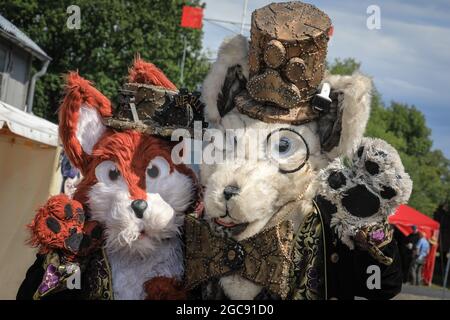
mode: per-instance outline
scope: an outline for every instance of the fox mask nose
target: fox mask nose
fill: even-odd
[[[137,218],[141,219],[143,218],[143,214],[146,209],[148,206],[147,202],[144,200],[139,199],[137,200],[132,201],[131,206]]]

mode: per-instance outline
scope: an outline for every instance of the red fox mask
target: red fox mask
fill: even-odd
[[[119,132],[103,125],[102,117],[112,116],[111,102],[88,82],[76,73],[70,73],[67,77],[65,95],[59,113],[60,121],[59,130],[64,149],[72,164],[80,170],[83,176],[74,195],[74,199],[80,201],[91,218],[101,223],[105,228],[106,246],[114,250],[125,249],[144,254],[154,249],[156,242],[172,237],[178,233],[183,221],[183,214],[194,200],[195,178],[193,172],[184,165],[175,165],[171,160],[171,152],[172,144],[165,140],[131,130]],[[137,59],[129,74],[129,81],[160,86],[173,90],[177,88],[153,64]]]

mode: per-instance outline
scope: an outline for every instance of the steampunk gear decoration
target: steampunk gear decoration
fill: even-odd
[[[315,111],[310,105],[324,76],[327,45],[332,28],[331,22],[328,16],[313,5],[296,2],[273,3],[260,9],[255,10],[252,15],[250,48],[249,55],[249,80],[246,86],[247,90],[240,93],[235,100],[236,105],[240,112],[266,122],[277,122],[299,124],[313,120],[319,116],[319,112]]]
[[[245,256],[245,252],[241,245],[240,244],[236,242],[236,243],[229,244],[224,257],[224,263],[233,270],[236,270],[242,267],[244,262]]]
[[[206,221],[187,215],[185,223],[186,254],[185,258],[186,268],[186,287],[191,289],[210,280],[226,275],[237,274],[255,283],[265,287],[282,298],[286,297],[289,292],[289,274],[291,266],[291,258],[290,254],[294,236],[293,225],[291,221],[284,221],[254,236],[239,242],[227,237],[216,235],[211,229]]]
[[[120,130],[133,129],[144,133],[157,135],[165,137],[169,137],[175,129],[185,129],[191,132],[194,128],[194,121],[201,121],[202,128],[206,128],[208,124],[204,121],[203,112],[204,105],[200,100],[200,92],[190,92],[186,89],[182,89],[178,92],[161,87],[151,85],[136,83],[126,83],[119,92],[118,104],[114,110],[112,117],[104,119],[106,125]]]

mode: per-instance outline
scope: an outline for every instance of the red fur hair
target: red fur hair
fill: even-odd
[[[102,117],[107,117],[112,115],[111,101],[91,85],[91,82],[83,78],[76,72],[70,72],[66,77],[65,96],[59,111],[59,133],[67,155],[71,162],[84,174],[85,167],[92,157],[83,150],[76,136],[77,127],[79,115],[79,110],[83,104],[96,109]],[[154,65],[137,57],[134,61],[133,65],[129,72],[128,78],[130,82],[143,83],[157,86],[161,86],[170,90],[177,90],[176,86],[165,76],[163,72]]]
[[[66,77],[65,96],[59,111],[59,133],[66,153],[71,162],[81,171],[83,177],[72,200],[64,194],[51,197],[44,206],[38,210],[34,219],[28,226],[31,236],[27,243],[39,249],[41,253],[46,253],[52,250],[59,249],[65,251],[67,259],[74,259],[78,256],[86,255],[101,244],[102,238],[98,232],[98,223],[92,220],[84,222],[84,212],[89,212],[89,192],[92,186],[98,182],[94,171],[100,162],[110,160],[115,163],[127,184],[131,199],[146,199],[146,169],[150,161],[157,156],[165,158],[169,164],[171,173],[175,167],[177,171],[191,178],[196,191],[197,202],[194,202],[189,210],[199,207],[201,192],[194,172],[183,164],[175,165],[171,160],[172,142],[131,130],[120,132],[110,128],[92,133],[92,138],[94,145],[88,154],[78,139],[77,134],[80,118],[80,108],[85,107],[95,109],[100,117],[108,117],[112,115],[112,110],[110,101],[76,72],[70,72]],[[176,90],[175,86],[169,81],[161,71],[152,64],[137,58],[129,74],[130,81],[166,87],[167,89]],[[178,285],[170,279],[158,279],[154,284],[156,289],[153,293],[155,298],[164,296],[169,299],[182,297],[182,291],[178,290]],[[74,246],[77,236],[81,234],[91,235],[89,243],[85,242],[79,247]],[[84,132],[84,137],[92,132]]]
[[[187,300],[187,295],[186,291],[180,282],[173,278],[163,277],[155,277],[148,281],[144,285],[144,289],[147,294],[146,300]]]
[[[74,198],[85,205],[87,204],[89,188],[96,183],[95,168],[101,161],[110,160],[115,162],[128,185],[130,194],[133,199],[146,199],[145,182],[145,170],[150,160],[157,156],[163,156],[171,166],[171,171],[175,167],[181,173],[190,177],[196,186],[197,180],[194,173],[184,165],[173,165],[171,158],[171,143],[156,137],[149,136],[132,130],[120,132],[108,128],[93,147],[92,154],[87,154],[83,149],[76,135],[79,117],[79,112],[82,105],[95,108],[102,118],[113,115],[110,101],[96,89],[92,85],[89,81],[84,79],[75,72],[71,72],[66,76],[67,83],[65,89],[65,96],[59,111],[60,120],[59,127],[60,135],[66,153],[71,162],[80,170],[84,177],[78,186]],[[175,85],[156,66],[137,57],[129,71],[128,81],[164,87],[171,90],[176,90]]]
[[[60,194],[49,199],[45,206],[39,208],[33,221],[27,226],[31,233],[31,237],[27,242],[30,246],[37,247],[42,243],[46,243],[46,246],[40,246],[40,253],[47,253],[53,249],[64,246],[64,240],[69,236],[71,229],[75,229],[77,233],[82,232],[83,224],[78,220],[77,216],[73,219],[67,220],[65,224],[59,224],[61,229],[56,233],[48,232],[48,227],[46,224],[47,220],[42,217],[51,217],[54,215],[55,220],[65,220],[64,211],[65,213],[64,207],[70,203],[74,215],[78,215],[78,210],[82,209],[80,205],[76,202],[71,202],[67,195],[63,194]]]
[[[85,174],[84,169],[92,157],[83,150],[76,136],[80,107],[84,105],[95,108],[102,117],[112,116],[112,111],[111,104],[108,98],[107,98],[91,85],[89,81],[79,76],[77,72],[71,72],[66,76],[65,96],[59,111],[59,134],[67,156],[70,160],[72,164],[80,170],[82,174]]]
[[[177,89],[175,85],[165,76],[163,72],[152,63],[146,62],[138,56],[134,59],[133,67],[129,71],[128,80],[129,82],[146,84],[158,86],[163,87],[167,89],[176,91]]]
[[[132,199],[146,199],[146,169],[148,164],[154,157],[159,156],[164,157],[171,167],[172,172],[174,167],[171,161],[171,154],[170,147],[166,141],[131,130],[123,132],[107,132],[103,138],[97,144],[92,155],[92,160],[87,167],[85,176],[78,186],[74,198],[80,202],[85,203],[87,199],[87,193],[92,185],[96,183],[95,169],[99,163],[106,160],[110,160],[116,163],[129,188],[129,191]]]

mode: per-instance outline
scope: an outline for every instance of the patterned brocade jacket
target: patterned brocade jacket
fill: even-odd
[[[61,263],[59,254],[55,252],[47,254],[38,254],[34,263],[27,271],[26,276],[19,289],[17,295],[17,300],[42,300],[113,300],[114,298],[112,287],[112,282],[111,271],[104,248],[99,248],[86,257],[78,263],[80,270],[80,284],[79,288],[68,289],[67,281],[70,281],[69,277],[60,269],[66,267],[66,264]]]
[[[380,248],[381,255],[392,258],[393,262],[389,265],[381,263],[380,259],[376,259],[366,250],[357,249],[351,250],[338,239],[330,227],[330,216],[316,205],[314,211],[306,216],[299,228],[295,233],[291,253],[291,262],[287,272],[288,293],[285,298],[295,300],[353,299],[357,297],[363,297],[369,299],[389,299],[400,293],[402,281],[401,267],[397,245],[394,238]],[[66,278],[57,271],[62,265],[58,253],[50,253],[46,255],[37,254],[37,259],[27,272],[26,277],[19,289],[16,299],[83,299],[106,300],[114,299],[110,267],[103,248],[99,248],[79,263],[81,270],[81,289],[67,289]],[[211,278],[192,289],[190,293],[191,299],[227,299],[219,283],[218,278]],[[254,299],[281,299],[280,295],[273,292],[269,287],[265,287]],[[371,276],[379,277],[374,286],[367,285]],[[186,261],[188,270],[190,261]],[[371,270],[378,270],[373,274]]]
[[[299,228],[294,234],[290,262],[287,275],[288,293],[283,297],[271,290],[268,286],[264,286],[260,293],[256,296],[254,300],[277,299],[305,300],[352,299],[359,296],[368,299],[389,299],[400,293],[402,282],[401,266],[396,241],[391,238],[376,250],[381,257],[374,256],[367,250],[357,249],[351,250],[338,239],[330,227],[331,216],[322,210],[314,203],[314,210],[304,219]],[[219,283],[219,277],[211,277],[206,281],[202,282],[191,290],[193,299],[228,299]],[[386,257],[392,258],[392,262],[388,265],[381,262]],[[228,274],[235,272],[242,274],[247,271],[237,270],[232,270]],[[392,227],[386,224],[384,227],[386,232]],[[189,259],[186,268],[189,273]]]

